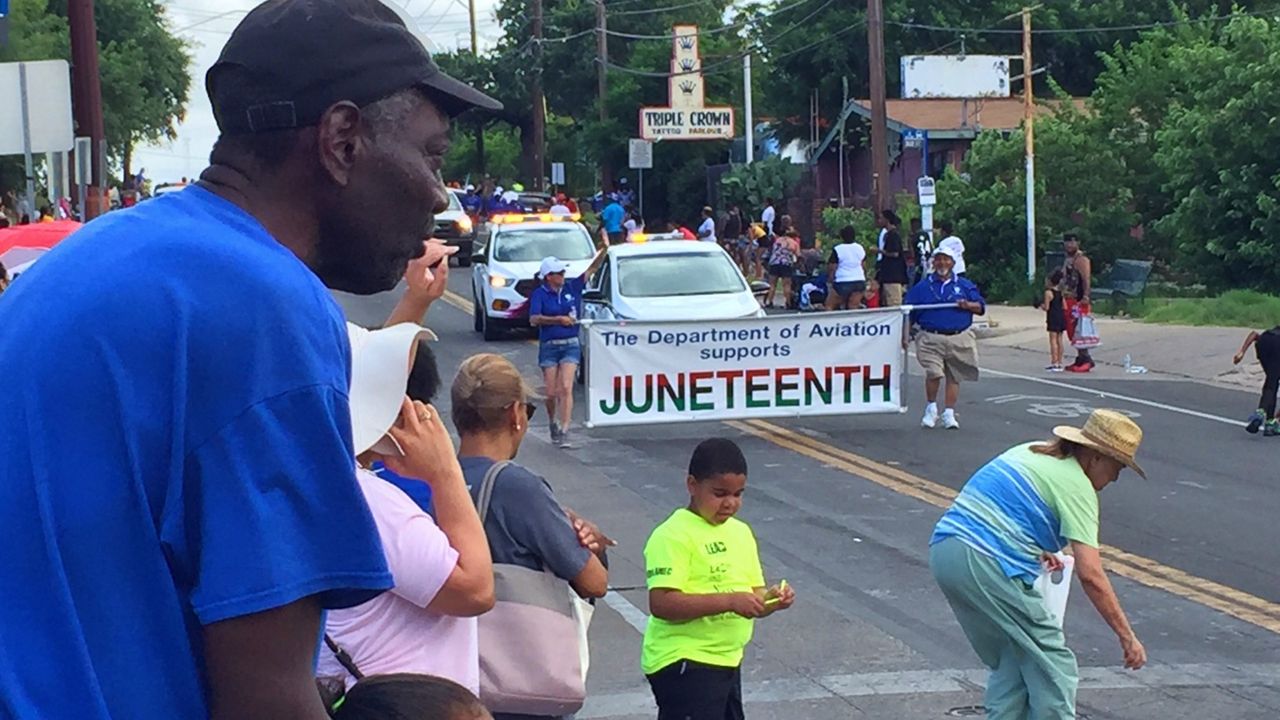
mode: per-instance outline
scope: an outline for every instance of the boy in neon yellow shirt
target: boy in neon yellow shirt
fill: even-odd
[[[792,606],[795,594],[785,583],[766,589],[755,539],[749,526],[734,517],[740,508],[747,480],[747,463],[739,447],[730,439],[714,438],[702,442],[692,454],[687,482],[691,503],[676,511],[653,531],[644,550],[651,617],[644,636],[642,664],[659,708],[659,720],[740,720],[743,716],[740,669],[745,647],[752,637],[754,620]]]

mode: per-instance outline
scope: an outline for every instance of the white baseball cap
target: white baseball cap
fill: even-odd
[[[939,246],[934,248],[932,255],[942,254],[951,258],[953,261],[956,260],[956,254],[955,250],[948,246],[944,245]]]
[[[569,264],[553,256],[542,259],[539,272],[540,277],[545,277],[552,274],[568,272]]]
[[[403,455],[402,449],[387,433],[400,415],[411,369],[411,351],[421,337],[435,342],[437,337],[431,330],[412,323],[404,323],[373,331],[347,322],[352,354],[352,377],[349,397],[354,449],[357,455],[369,450],[385,455]]]

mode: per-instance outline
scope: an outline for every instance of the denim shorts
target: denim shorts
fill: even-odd
[[[547,369],[566,363],[581,364],[582,355],[580,342],[576,337],[567,341],[544,341],[540,343],[538,360],[540,368]]]
[[[866,281],[838,281],[833,283],[833,289],[837,295],[842,299],[847,299],[854,293],[861,293],[866,291]]]

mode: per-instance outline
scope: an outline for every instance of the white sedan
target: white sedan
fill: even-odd
[[[765,316],[757,295],[762,290],[747,282],[736,263],[715,243],[650,238],[646,241],[629,243],[609,248],[607,260],[589,280],[583,296],[582,318],[596,320],[629,320],[652,321],[683,320],[718,320]]]

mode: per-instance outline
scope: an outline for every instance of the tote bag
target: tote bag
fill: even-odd
[[[496,606],[478,619],[480,697],[482,704],[492,712],[553,716],[566,715],[580,710],[585,700],[588,650],[586,634],[591,617],[590,605],[580,600],[566,582],[547,570],[538,571],[516,565],[494,563]],[[482,524],[486,521],[497,475],[510,463],[501,462],[488,469],[479,493],[477,505]]]
[[[1101,342],[1095,321],[1091,314],[1085,314],[1078,319],[1074,338],[1071,344],[1077,349],[1093,349],[1101,346]]]

